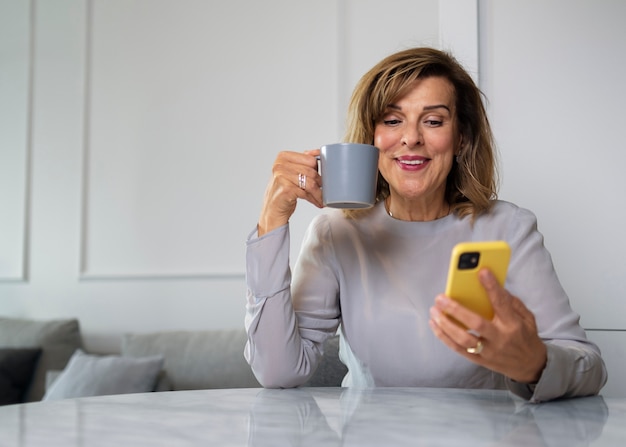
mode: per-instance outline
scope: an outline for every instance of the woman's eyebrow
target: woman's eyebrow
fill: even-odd
[[[437,105],[425,106],[423,110],[432,110],[440,108],[444,108],[445,109],[449,112],[451,112],[450,108],[446,105],[444,104],[439,104]]]
[[[449,112],[451,113],[451,108],[444,104],[437,104],[435,105],[426,106],[422,109],[426,111],[437,109],[439,108],[443,108],[445,109]],[[396,110],[401,111],[402,109],[401,107],[395,104],[388,104],[387,108]]]

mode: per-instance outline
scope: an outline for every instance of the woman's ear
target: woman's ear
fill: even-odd
[[[462,134],[459,137],[459,142],[457,147],[455,151],[455,159],[458,164],[460,162],[460,158],[462,154],[464,151],[464,145],[465,147],[464,138]]]
[[[461,134],[459,137],[459,142],[456,151],[455,155],[458,157],[463,151],[464,150],[464,146],[465,144],[463,135]]]

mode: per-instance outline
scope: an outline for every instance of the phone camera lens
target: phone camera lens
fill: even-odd
[[[468,252],[462,254],[459,258],[458,268],[461,270],[467,270],[476,268],[479,262],[480,256],[479,252]]]

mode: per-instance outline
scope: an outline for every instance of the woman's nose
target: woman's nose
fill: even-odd
[[[401,142],[405,147],[411,148],[418,145],[422,143],[422,137],[418,127],[408,126],[405,130],[403,134]]]

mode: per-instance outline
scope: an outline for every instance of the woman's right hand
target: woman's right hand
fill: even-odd
[[[305,199],[319,208],[323,207],[321,187],[321,178],[317,170],[317,157],[320,153],[319,148],[301,153],[286,151],[279,153],[274,163],[272,171],[273,175],[266,190],[264,201],[258,225],[258,235],[260,236],[287,223],[295,210],[298,199]],[[300,178],[301,175],[305,176],[301,186]]]

